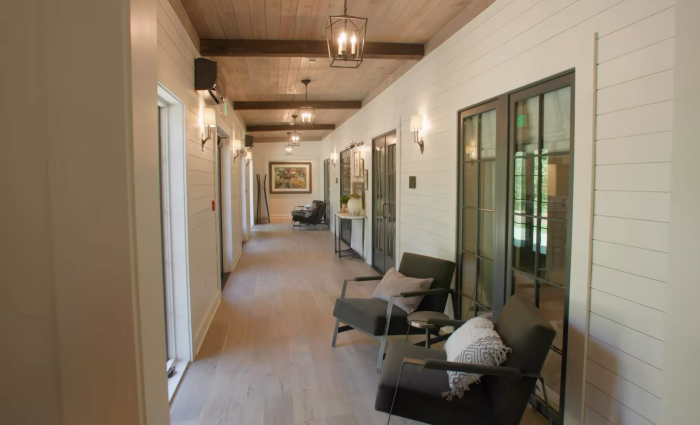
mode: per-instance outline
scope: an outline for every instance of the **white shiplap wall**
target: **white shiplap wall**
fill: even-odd
[[[204,99],[208,94],[200,95],[194,89],[194,59],[200,56],[168,0],[158,0],[158,81],[185,104],[187,165],[188,229],[191,319],[192,335],[195,353],[200,346],[220,300],[218,242],[216,212],[212,211],[212,202],[215,198],[216,184],[215,142],[211,139],[201,150],[201,112],[205,106]],[[240,188],[240,171],[235,165],[231,171],[232,209],[232,229],[240,229],[239,197],[234,191]],[[242,139],[242,122],[235,114],[230,113],[224,125],[232,131],[234,139]],[[240,231],[233,231],[233,259],[237,258],[241,248]],[[229,148],[225,153],[232,154]]]
[[[397,128],[399,137],[399,189],[398,234],[400,252],[415,252],[450,259],[456,258],[456,187],[457,111],[569,69],[576,69],[575,165],[568,364],[565,423],[582,423],[599,424],[634,424],[637,417],[654,422],[658,419],[660,367],[663,357],[663,294],[665,273],[666,225],[668,219],[671,98],[673,54],[673,0],[498,0],[429,55],[324,140],[327,156],[344,148],[353,140],[366,142],[361,149],[367,168],[371,168],[371,138]],[[406,125],[412,114],[424,114],[425,154],[421,154]],[[593,116],[596,68],[598,72],[598,116]],[[333,210],[338,208],[338,184],[332,186]],[[417,176],[417,189],[408,189],[408,176]],[[594,33],[599,34],[598,57],[594,58]],[[590,310],[591,350],[586,353]],[[595,207],[595,233],[590,226]],[[367,241],[371,240],[371,226],[367,226]],[[333,182],[340,169],[332,169]],[[583,398],[586,388],[589,395],[584,406]],[[591,274],[594,284],[589,296]],[[595,120],[598,134],[593,134]]]
[[[617,31],[601,35],[598,41],[597,133],[594,232],[590,307],[591,311],[587,377],[587,424],[660,424],[665,330],[665,283],[667,271],[669,229],[672,105],[674,82],[674,8],[672,2],[657,2],[664,7]]]

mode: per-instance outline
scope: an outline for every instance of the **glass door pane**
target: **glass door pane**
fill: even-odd
[[[458,275],[460,292],[461,314],[462,318],[469,318],[491,311],[494,299],[494,261],[497,247],[495,218],[497,207],[496,179],[497,117],[496,104],[491,104],[461,113],[460,168],[461,172],[460,185],[460,211],[459,224],[460,232],[459,245],[461,253],[458,266],[460,271]]]

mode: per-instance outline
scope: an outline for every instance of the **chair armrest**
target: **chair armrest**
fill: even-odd
[[[430,359],[424,361],[424,367],[427,369],[432,369],[487,375],[520,378],[531,375],[523,372],[519,369],[513,367],[499,366],[489,366],[440,360]],[[535,378],[535,375],[530,376]]]
[[[381,275],[377,276],[373,276],[357,277],[353,278],[353,281],[359,282],[362,281],[369,281],[380,280],[384,277]]]
[[[455,329],[461,327],[467,321],[459,320],[446,319],[434,318],[430,318],[432,319],[428,319],[428,324],[435,324],[441,326],[441,327],[450,326],[454,327]]]
[[[356,277],[351,280],[351,281],[355,282],[370,281],[380,280],[384,277],[382,276],[368,276],[364,277]],[[345,296],[348,280],[344,280],[343,283],[340,299],[345,298]]]
[[[447,294],[454,292],[452,289],[440,288],[435,289],[430,289],[422,291],[415,291],[399,293],[401,297],[408,297],[425,296],[429,296]]]

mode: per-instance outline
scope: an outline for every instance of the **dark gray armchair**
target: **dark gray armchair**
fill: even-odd
[[[310,207],[307,208],[303,206],[296,207],[292,212],[292,217],[293,231],[295,227],[300,227],[303,225],[322,225],[326,224],[325,218],[326,210],[326,205],[323,201],[317,200],[313,200]]]
[[[335,347],[338,333],[353,330],[358,330],[379,340],[380,344],[377,365],[377,373],[381,370],[388,335],[401,335],[423,333],[423,330],[410,328],[407,322],[408,313],[393,304],[393,296],[390,302],[376,299],[354,298],[345,298],[348,280],[344,280],[343,286],[340,298],[336,300],[333,315],[337,318],[331,346]],[[415,311],[431,311],[444,312],[449,294],[454,305],[456,298],[451,286],[455,267],[455,262],[409,253],[404,253],[398,271],[406,276],[417,278],[434,278],[429,290],[417,292],[403,293],[398,296],[404,297],[425,296]],[[349,282],[381,280],[383,276],[356,277]],[[445,338],[437,337],[430,342],[439,342]],[[434,331],[436,336],[440,329]],[[340,326],[341,321],[346,326]]]
[[[379,383],[375,406],[376,410],[435,425],[518,425],[530,399],[538,379],[544,384],[541,371],[555,336],[556,332],[530,300],[520,296],[513,296],[507,303],[495,324],[495,328],[505,345],[513,349],[502,366],[483,366],[464,363],[447,362],[444,352],[402,343],[392,343],[389,348]],[[481,383],[472,385],[461,399],[456,397],[449,402],[440,395],[449,389],[447,370],[482,374]],[[460,326],[464,321],[438,320],[434,319],[429,321],[443,326]]]

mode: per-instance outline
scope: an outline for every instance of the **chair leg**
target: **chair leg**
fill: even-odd
[[[381,374],[384,357],[387,339],[387,335],[383,335],[380,340],[380,345],[377,364],[377,374]]]
[[[547,413],[549,424],[549,425],[553,425],[553,423],[551,415],[551,408],[548,401],[547,391],[544,378],[540,376],[539,380],[541,381],[542,385],[542,387],[545,403],[547,409]]]
[[[336,345],[337,337],[340,324],[340,319],[337,319],[336,322],[334,329],[334,332],[332,342],[332,347],[335,347]]]

